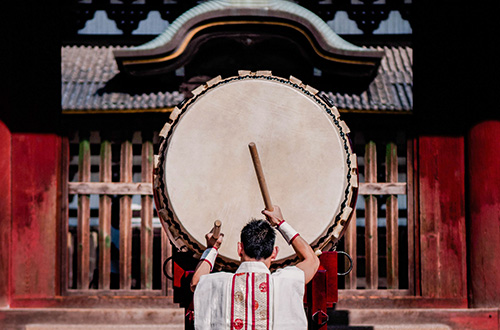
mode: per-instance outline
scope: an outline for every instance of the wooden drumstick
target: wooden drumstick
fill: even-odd
[[[264,200],[265,208],[266,210],[270,211],[274,210],[263,172],[262,167],[258,153],[257,148],[254,142],[248,144],[250,151],[252,159],[256,173],[260,188]]]
[[[217,240],[219,238],[220,234],[221,226],[222,224],[220,220],[216,220],[214,223],[214,226],[212,232],[213,238]]]

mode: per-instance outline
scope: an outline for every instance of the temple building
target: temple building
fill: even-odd
[[[321,1],[253,0],[161,1],[151,0],[90,0],[17,8],[26,23],[19,24],[14,15],[9,22],[14,28],[6,43],[0,123],[0,297],[0,329],[80,329],[84,327],[142,329],[192,329],[190,278],[197,262],[196,256],[174,244],[176,239],[162,224],[153,194],[155,158],[164,135],[163,127],[175,118],[185,102],[221,80],[248,76],[278,80],[311,93],[337,112],[348,125],[351,147],[357,156],[358,196],[347,228],[337,247],[353,260],[339,258],[335,286],[320,278],[309,287],[305,303],[311,329],[500,329],[500,263],[495,261],[500,248],[500,122],[494,111],[491,81],[499,69],[489,52],[491,41],[487,35],[493,24],[487,6],[425,3],[417,5],[411,0],[339,0]],[[312,318],[318,300],[325,322]],[[462,25],[466,16],[478,24]],[[336,294],[318,297],[317,290]],[[465,30],[477,33],[467,38]]]

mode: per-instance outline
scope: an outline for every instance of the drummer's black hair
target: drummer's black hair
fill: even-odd
[[[241,232],[241,241],[246,255],[257,260],[265,259],[271,256],[274,248],[275,239],[276,235],[274,230],[268,221],[253,219],[245,225]]]

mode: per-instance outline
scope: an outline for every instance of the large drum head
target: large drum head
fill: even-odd
[[[201,254],[205,248],[205,235],[211,228],[215,220],[221,220],[224,241],[219,253],[220,267],[233,270],[239,263],[237,247],[242,227],[253,218],[263,218],[261,213],[264,205],[248,146],[253,141],[257,146],[272,202],[280,206],[286,219],[314,249],[322,248],[330,239],[338,240],[349,219],[357,185],[356,164],[347,135],[347,127],[339,120],[337,111],[315,95],[315,90],[300,83],[268,75],[249,74],[223,80],[217,79],[196,90],[195,96],[176,109],[161,134],[165,138],[160,146],[159,159],[155,175],[155,194],[157,207],[174,244]],[[296,262],[294,250],[278,235],[276,241],[279,251],[277,267]]]

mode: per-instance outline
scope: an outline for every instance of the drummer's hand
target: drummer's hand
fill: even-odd
[[[215,248],[219,249],[222,243],[224,234],[222,233],[220,233],[219,238],[216,240],[213,236],[212,232],[210,232],[205,235],[206,242],[207,244],[207,248],[215,247]]]
[[[273,227],[278,226],[283,220],[283,216],[279,206],[275,205],[273,205],[274,209],[273,211],[263,210],[262,213],[263,214],[265,215],[267,219]]]

